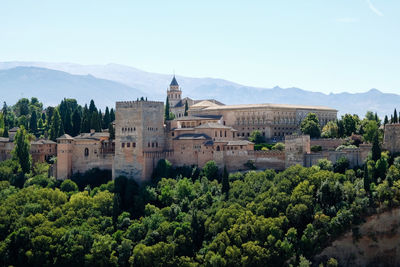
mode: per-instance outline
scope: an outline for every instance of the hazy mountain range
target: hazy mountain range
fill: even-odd
[[[116,100],[135,100],[139,97],[143,96],[153,100],[165,101],[167,88],[172,78],[172,74],[162,74],[146,72],[135,68],[116,64],[98,65],[83,65],[67,63],[25,62],[0,62],[0,101],[6,101],[10,104],[14,104],[19,98],[36,96],[46,105],[56,105],[65,97],[77,99],[79,103],[86,103],[93,99],[99,107],[113,106]],[[324,105],[338,109],[340,114],[349,113],[364,115],[368,109],[377,112],[381,116],[392,113],[394,108],[400,103],[400,95],[383,93],[375,88],[363,93],[347,93],[327,94],[308,91],[297,88],[259,88],[246,86],[221,79],[209,78],[191,78],[177,75],[177,79],[183,91],[183,95],[196,99],[214,98],[226,104],[259,103],[279,103],[317,105]]]

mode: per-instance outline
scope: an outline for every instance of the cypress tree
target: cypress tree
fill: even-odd
[[[44,127],[43,122],[42,118],[41,117],[38,121],[38,130],[43,130],[43,125]]]
[[[88,108],[86,104],[85,105],[83,109],[82,122],[81,130],[80,131],[81,133],[85,133],[90,132],[90,113]]]
[[[93,112],[89,114],[90,118],[90,125],[88,133],[89,131],[93,129],[97,131],[98,123],[98,116],[97,112]]]
[[[81,115],[78,109],[75,109],[72,116],[72,136],[76,136],[80,133],[81,129],[81,123],[82,123],[81,119]]]
[[[72,129],[73,127],[72,122],[71,109],[67,107],[65,111],[64,119],[61,115],[65,132],[68,134],[72,134]]]
[[[188,103],[186,99],[185,105],[184,116],[188,116]]]
[[[394,123],[393,119],[393,115],[391,115],[390,123],[392,123],[390,124]]]
[[[55,108],[53,107],[48,107],[46,110],[46,121],[47,119],[46,123],[48,127],[50,127],[52,120],[52,119],[54,112]]]
[[[96,130],[97,130],[97,128],[100,133],[101,129],[103,129],[102,125],[103,121],[103,116],[101,111],[99,108],[98,117],[98,125]]]
[[[385,115],[384,121],[384,125],[388,124],[389,122],[387,115]]]
[[[115,130],[111,122],[109,125],[109,137],[111,140],[115,139]]]
[[[61,131],[62,125],[60,115],[57,109],[55,109],[53,114],[50,129],[50,134],[49,132],[50,138],[51,140],[56,141],[56,138],[58,138],[60,133],[63,132],[63,128]]]
[[[29,123],[29,131],[34,134],[36,134],[38,129],[37,126],[37,116],[36,111],[32,111],[32,112]]]
[[[225,165],[222,179],[222,194],[223,192],[226,196],[227,198],[229,191],[230,187],[229,182],[229,175],[227,171],[226,167]]]
[[[91,113],[96,111],[97,113],[97,109],[93,100],[90,101],[89,110]]]
[[[398,123],[398,116],[396,108],[394,110],[393,121],[394,123]]]
[[[168,95],[166,99],[165,113],[164,118],[166,121],[170,119],[170,111],[169,100]]]
[[[375,162],[380,159],[381,155],[381,148],[379,143],[378,132],[376,132],[374,136],[372,147],[372,160],[376,161]]]
[[[31,165],[30,144],[28,137],[28,135],[24,127],[25,126],[21,126],[17,133],[16,133],[14,142],[15,146],[12,153],[14,158],[14,159],[18,160],[19,163],[21,167],[23,173],[25,174],[30,172]]]
[[[3,102],[2,115],[3,113],[4,126],[5,128],[9,126],[8,115],[8,108],[6,102]]]
[[[115,113],[113,108],[111,108],[110,113],[110,123],[115,121]]]
[[[370,185],[371,181],[369,176],[368,167],[367,161],[364,166],[364,179],[363,177],[364,187],[365,191],[368,192],[370,191]]]
[[[6,125],[3,132],[3,137],[7,137],[5,138],[9,137],[8,128]]]
[[[103,129],[106,129],[108,127],[111,122],[110,114],[109,109],[107,106],[105,112],[103,119]]]

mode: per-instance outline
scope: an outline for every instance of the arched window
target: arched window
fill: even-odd
[[[87,148],[85,148],[84,152],[84,156],[87,157],[89,156],[89,149]]]
[[[217,151],[220,151],[220,146],[217,146]]]

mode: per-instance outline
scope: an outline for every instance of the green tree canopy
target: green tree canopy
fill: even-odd
[[[308,113],[306,117],[301,123],[300,128],[303,134],[307,134],[310,135],[311,138],[316,138],[320,137],[321,133],[321,130],[318,118],[315,113]]]

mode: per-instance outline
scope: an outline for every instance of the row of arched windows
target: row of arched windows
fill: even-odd
[[[124,127],[123,129],[122,127],[122,132],[129,132],[136,131],[136,128],[135,127],[131,128],[133,127]]]
[[[136,147],[136,143],[134,142],[131,143],[129,142],[126,143],[122,142],[121,145],[122,148],[125,148],[125,144],[127,148],[131,147],[131,144],[134,149]]]

